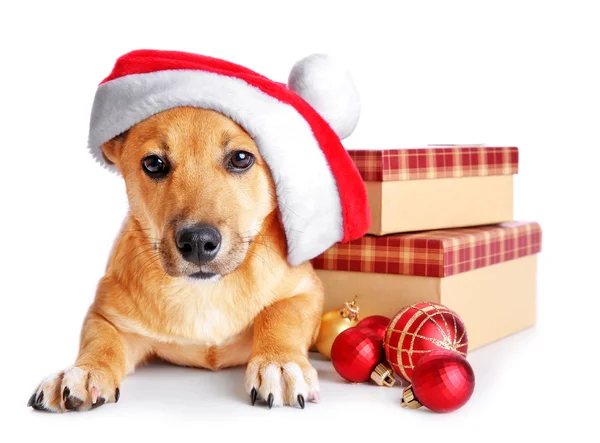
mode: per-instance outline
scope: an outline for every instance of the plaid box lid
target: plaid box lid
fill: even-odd
[[[446,277],[541,252],[542,230],[537,222],[513,222],[470,228],[463,228],[379,236],[367,236],[344,244],[338,243],[311,261],[316,269],[437,277]]]
[[[479,176],[508,175],[518,174],[518,147],[454,146],[450,147],[435,147],[387,150],[348,150],[349,154],[354,161],[364,181],[397,181]]]

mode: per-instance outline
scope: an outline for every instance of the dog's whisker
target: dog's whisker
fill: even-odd
[[[155,265],[160,262],[159,261],[159,257],[158,256],[155,256],[151,257],[143,263],[142,264],[139,269],[138,276],[139,277],[140,277],[144,274],[143,273],[150,269],[153,265]]]
[[[143,254],[147,254],[147,253],[151,252],[151,256],[152,255],[154,254],[153,249],[154,251],[154,248],[150,248],[152,249],[142,251],[130,260],[133,261],[138,257]]]
[[[142,254],[156,251],[156,248],[151,245],[139,245],[139,246],[122,255],[117,262],[117,264],[121,264],[121,263],[125,258],[129,259],[129,256],[134,253],[138,252],[135,256],[131,258],[131,261],[133,261],[139,256]],[[143,247],[145,248],[140,251],[141,250],[139,249]]]
[[[141,248],[145,248],[153,246],[151,243],[143,243],[137,245],[133,248],[131,249],[127,252],[122,255],[125,256],[126,256],[133,252],[140,249]]]
[[[265,235],[261,232],[258,233],[263,241],[261,244],[260,242],[258,243],[264,246],[268,248],[267,249],[274,251],[278,255],[280,255],[278,251],[277,251],[273,248],[265,243],[266,242]],[[268,251],[267,253],[269,253]]]
[[[235,215],[237,214],[233,213],[231,214],[229,215],[231,216],[226,217],[223,221],[223,223],[227,221]]]
[[[142,228],[140,229],[135,229],[125,230],[121,230],[120,233],[138,232],[142,232],[150,230],[150,228]]]
[[[274,252],[279,256],[281,257],[282,255],[279,251],[275,249],[271,246],[267,244],[259,242],[260,241],[248,241],[246,242],[241,242],[249,245],[253,243],[258,245],[263,246],[268,249]]]
[[[136,280],[144,275],[142,274],[147,271],[154,264],[159,262],[159,259],[158,254],[153,254],[139,266],[133,278]]]
[[[143,248],[147,248],[151,245],[143,244],[145,245],[138,245],[127,252],[123,254],[121,254],[118,261],[117,260],[117,264],[121,264],[122,260],[123,260],[131,254],[137,252],[140,248],[145,247]],[[148,249],[151,250],[151,248]]]
[[[273,272],[272,268],[265,259],[255,252],[253,251],[249,251],[250,254],[260,259],[271,272],[272,274]]]
[[[161,240],[153,237],[143,236],[132,234],[128,234],[128,239],[134,239],[139,241],[135,243],[150,241],[154,242],[159,241]]]
[[[241,233],[240,236],[242,238],[246,238],[250,239],[259,236],[267,238],[277,238],[280,236],[276,235],[263,234],[259,232],[254,235],[246,235],[246,233]]]
[[[298,214],[294,212],[294,211],[290,209],[288,205],[283,204],[283,205],[289,212],[297,217],[305,223],[307,223],[307,220],[302,217]]]
[[[151,244],[155,245],[156,244],[160,244],[161,240],[159,239],[146,238],[138,237],[133,237],[135,238],[142,241],[142,243],[147,244]],[[145,241],[146,240],[148,241]]]
[[[300,233],[304,233],[304,231],[297,230],[292,228],[289,228],[286,230],[291,231],[292,231]]]

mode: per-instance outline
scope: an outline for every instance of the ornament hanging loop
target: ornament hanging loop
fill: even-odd
[[[344,318],[347,318],[354,321],[359,319],[359,312],[360,310],[357,304],[357,296],[350,302],[345,302],[344,305],[340,311],[340,315]]]

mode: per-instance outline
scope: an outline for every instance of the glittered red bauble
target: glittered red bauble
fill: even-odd
[[[359,322],[356,326],[359,327],[366,327],[373,330],[380,336],[383,341],[387,328],[391,320],[387,317],[379,315],[374,315],[365,318]]]
[[[453,351],[442,350],[431,352],[420,359],[413,370],[412,385],[406,388],[403,397],[403,405],[414,409],[422,405],[435,412],[451,412],[463,406],[470,398],[474,390],[475,380],[473,369],[463,356]]]
[[[368,328],[358,326],[347,329],[339,334],[334,341],[331,350],[331,360],[335,369],[342,377],[351,382],[365,382],[369,381],[371,373],[383,357],[382,340],[376,332]]]
[[[443,349],[454,351],[466,357],[468,350],[467,334],[463,322],[457,314],[443,305],[429,302],[424,302],[409,306],[400,311],[391,321],[387,329],[384,341],[385,354],[388,361],[398,376],[410,383],[413,370],[418,360],[431,351]]]

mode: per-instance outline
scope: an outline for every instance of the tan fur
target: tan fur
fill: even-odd
[[[44,394],[36,407],[60,412],[70,409],[86,410],[104,401],[116,401],[116,391],[126,374],[149,358],[157,357],[176,364],[214,369],[249,363],[246,383],[249,393],[254,387],[264,399],[275,388],[260,385],[262,377],[268,378],[274,366],[282,374],[280,392],[275,393],[275,404],[297,404],[295,389],[307,381],[309,398],[318,399],[317,375],[307,359],[307,352],[318,330],[324,291],[310,264],[290,268],[286,260],[286,242],[277,207],[273,180],[253,141],[243,129],[226,117],[213,111],[182,107],[160,113],[138,124],[127,133],[103,145],[104,156],[120,170],[126,183],[130,212],[112,252],[105,275],[100,281],[95,299],[84,322],[79,355],[74,366],[43,382],[35,392],[33,404]],[[181,259],[174,243],[175,231],[183,226],[199,222],[211,224],[221,230],[222,246],[217,259],[200,269]],[[142,172],[141,159],[150,153],[167,155],[173,167],[167,179],[155,182]],[[234,175],[224,167],[224,154],[231,149],[248,151],[256,156],[256,164],[244,175]],[[200,270],[224,274],[222,279],[214,283],[195,282],[183,276]],[[301,164],[302,156],[299,152],[298,167],[311,167]],[[66,387],[71,395],[62,398]],[[305,380],[299,380],[298,366]]]

